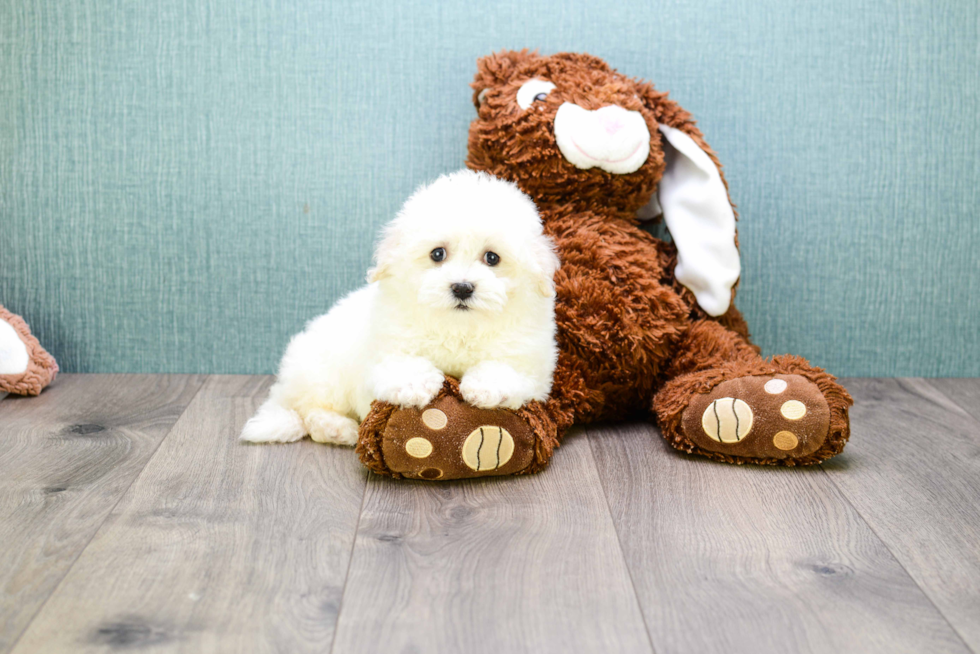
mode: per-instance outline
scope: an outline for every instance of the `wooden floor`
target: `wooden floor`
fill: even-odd
[[[236,433],[266,394],[271,378],[236,376],[63,375],[40,398],[7,398],[0,402],[0,652],[178,651],[189,652],[537,652],[722,652],[980,652],[980,380],[857,379],[844,382],[855,397],[852,441],[844,454],[818,468],[784,469],[727,466],[673,452],[649,424],[592,427],[571,433],[546,472],[537,476],[445,483],[394,481],[367,473],[351,450],[310,443],[273,446],[239,445]]]

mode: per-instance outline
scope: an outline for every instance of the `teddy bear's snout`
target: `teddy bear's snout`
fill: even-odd
[[[598,167],[613,174],[627,174],[637,171],[646,160],[649,153],[650,132],[642,115],[637,111],[631,111],[617,105],[610,105],[591,111],[571,102],[565,102],[559,108],[554,120],[556,140],[563,157],[579,169]]]

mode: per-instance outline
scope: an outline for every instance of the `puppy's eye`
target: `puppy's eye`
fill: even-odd
[[[492,251],[487,251],[483,257],[485,262],[488,266],[493,267],[497,265],[500,261],[500,256]]]
[[[440,262],[444,261],[447,255],[445,248],[441,247],[436,248],[430,252],[430,258],[435,262]]]
[[[541,101],[545,100],[550,92],[555,88],[554,84],[545,80],[537,79],[531,79],[524,83],[517,92],[517,103],[523,109],[527,109],[536,101]]]

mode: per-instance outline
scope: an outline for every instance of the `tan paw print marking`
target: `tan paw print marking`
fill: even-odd
[[[765,383],[764,388],[765,391],[770,394],[779,394],[785,391],[788,385],[786,381],[779,379],[772,379]]]
[[[427,439],[420,437],[415,437],[408,440],[405,445],[405,449],[408,454],[415,458],[426,458],[433,452],[433,444]]]
[[[729,397],[725,397],[712,401],[705,410],[702,416],[702,427],[705,433],[713,440],[724,443],[734,443],[740,441],[750,433],[754,418],[752,410],[747,403],[739,399]]]
[[[475,429],[466,439],[462,448],[462,457],[465,464],[473,470],[478,471],[494,470],[507,463],[513,455],[515,446],[513,438],[507,430],[497,426],[486,425]]]
[[[438,431],[446,427],[448,423],[448,419],[445,413],[439,409],[431,408],[423,411],[421,418],[424,425],[430,429]]]
[[[780,408],[780,414],[788,420],[798,420],[804,417],[807,412],[806,406],[801,402],[797,400],[789,400],[782,404]]]
[[[780,450],[787,451],[795,449],[799,442],[795,434],[789,431],[780,431],[773,436],[773,445]]]

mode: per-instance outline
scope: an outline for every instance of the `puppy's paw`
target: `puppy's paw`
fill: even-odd
[[[312,410],[306,417],[304,421],[307,431],[314,442],[351,446],[356,444],[358,436],[358,424],[354,420],[331,411],[323,410]]]
[[[377,367],[373,374],[374,398],[402,407],[413,407],[422,408],[432,402],[444,384],[444,375],[429,362],[419,358],[389,361]]]
[[[300,440],[307,433],[302,420],[296,412],[268,401],[260,409],[245,425],[239,439],[248,442],[260,443],[265,442],[292,442]]]
[[[530,379],[522,375],[506,364],[486,362],[476,366],[466,373],[460,383],[460,392],[464,400],[474,406],[484,409],[506,408],[516,410],[533,398],[533,384]]]
[[[437,371],[433,374],[428,373],[418,378],[410,380],[403,380],[399,383],[395,381],[379,384],[376,388],[376,398],[401,407],[413,407],[422,408],[431,403],[443,385],[444,375]]]
[[[477,383],[471,383],[465,386],[461,382],[460,391],[465,401],[474,406],[483,409],[492,409],[499,408],[518,409],[524,402],[512,400],[505,389],[482,386]]]

